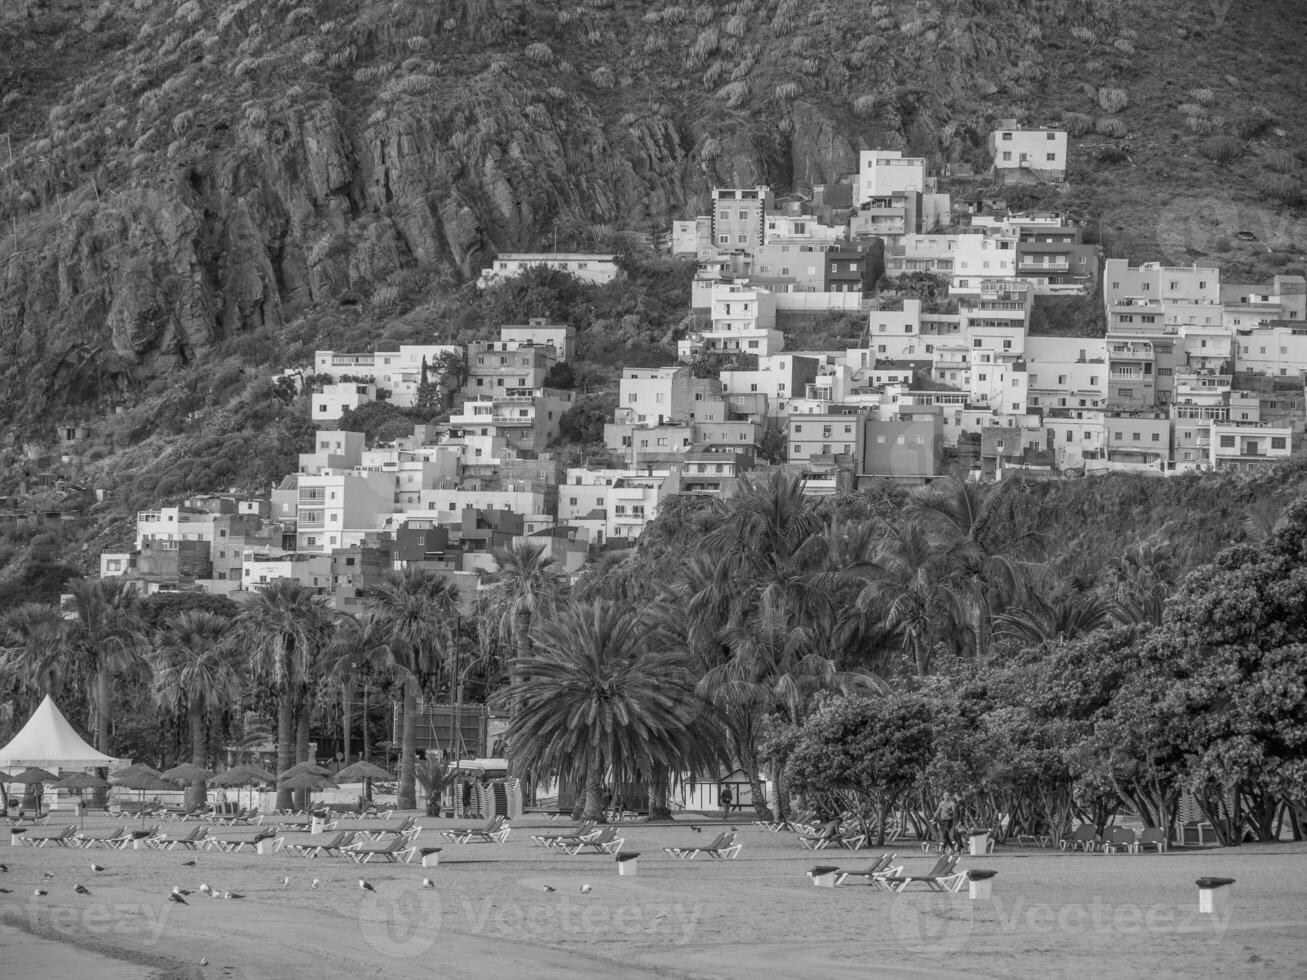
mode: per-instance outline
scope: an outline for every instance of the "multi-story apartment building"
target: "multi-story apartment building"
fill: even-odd
[[[559,359],[557,348],[502,340],[498,341],[475,341],[467,346],[467,378],[464,385],[464,393],[470,398],[485,396],[497,397],[513,395],[529,395],[536,390],[542,388],[549,371]]]
[[[313,452],[299,454],[298,472],[304,474],[316,474],[332,470],[348,470],[360,465],[365,444],[364,433],[339,430],[320,430],[314,436],[315,443]]]
[[[573,392],[541,387],[527,393],[503,394],[487,394],[467,397],[460,411],[450,416],[451,438],[460,441],[470,448],[469,460],[485,462],[497,459],[499,446],[519,455],[534,455],[540,453],[558,436],[561,417],[573,404]]]
[[[377,389],[387,390],[389,401],[400,407],[410,407],[415,404],[423,373],[423,364],[432,367],[444,354],[461,356],[463,350],[457,345],[420,344],[416,345],[401,345],[398,349],[356,353],[315,350],[313,372],[316,377],[330,377],[333,384],[354,380],[373,384]],[[334,417],[324,413],[323,418],[340,417],[338,411]]]
[[[613,254],[567,253],[505,253],[498,255],[489,267],[483,271],[478,280],[478,286],[484,289],[504,279],[514,277],[533,268],[547,268],[566,273],[588,283],[602,285],[615,281],[624,275],[618,261],[618,256]]]
[[[886,245],[884,256],[886,277],[896,277],[913,273],[929,273],[951,281],[954,273],[959,236],[946,234],[905,234],[898,245]]]
[[[786,425],[787,461],[791,463],[805,463],[815,456],[847,455],[855,459],[861,447],[863,428],[870,414],[868,410],[834,405],[828,412],[790,415]]]
[[[1291,321],[1276,321],[1248,329],[1236,329],[1233,336],[1234,364],[1237,371],[1271,377],[1300,377],[1307,368],[1307,323]]]
[[[1025,341],[1025,357],[1028,375],[1028,405],[1031,410],[1050,408],[1090,410],[1106,407],[1108,380],[1106,357],[1106,341],[1102,339],[1069,337],[1027,337]]]
[[[753,188],[716,188],[712,189],[711,232],[712,243],[719,252],[743,251],[753,253],[763,246],[766,239],[765,216],[771,210],[772,196],[769,188],[760,185]]]
[[[792,284],[793,291],[806,292],[822,292],[827,290],[827,252],[841,251],[836,243],[828,241],[812,241],[785,239],[775,239],[768,244],[761,246],[754,251],[753,276],[761,283]]]
[[[944,442],[943,425],[939,407],[907,406],[902,411],[880,418],[868,418],[863,427],[863,435],[857,470],[860,481],[864,478],[886,479],[909,484],[924,484],[940,475]]]
[[[899,192],[923,192],[934,189],[934,180],[927,177],[925,158],[905,157],[897,150],[862,150],[859,157],[858,205],[876,198],[890,197]]]
[[[619,384],[619,402],[613,421],[620,425],[654,426],[667,422],[722,421],[727,415],[720,381],[712,378],[694,378],[689,366],[680,365],[656,368],[624,368]]]
[[[1154,262],[1131,267],[1126,259],[1112,258],[1105,261],[1103,272],[1103,295],[1105,307],[1110,321],[1113,308],[1128,300],[1142,300],[1160,304],[1164,310],[1167,305],[1179,303],[1206,304],[1216,308],[1221,302],[1220,277],[1219,268],[1198,266],[1182,267],[1165,266]]]
[[[784,349],[784,336],[776,327],[776,296],[767,290],[740,283],[715,283],[712,289],[711,328],[678,341],[678,356],[685,361],[700,352],[733,353],[751,353],[759,356],[777,353]]]
[[[544,318],[530,318],[525,325],[505,325],[500,327],[500,342],[511,346],[524,347],[538,346],[543,347],[553,347],[558,361],[567,361],[573,356],[575,345],[575,328],[565,324],[551,324]]]
[[[375,472],[333,472],[316,475],[300,474],[298,482],[298,508],[296,517],[297,551],[306,553],[330,551],[334,548],[358,543],[366,533],[377,530],[395,508],[395,478],[390,474]]]
[[[1258,421],[1243,422],[1214,420],[1210,423],[1209,462],[1214,469],[1254,469],[1289,457],[1292,452],[1293,428],[1285,426],[1274,426]]]
[[[980,295],[984,283],[1015,278],[1017,270],[1017,235],[1013,232],[987,235],[974,233],[957,236],[950,290],[950,295],[960,297]]]
[[[311,394],[311,419],[315,422],[330,422],[339,420],[346,410],[354,410],[377,399],[377,390],[375,384],[356,382],[334,382],[336,383],[316,385]]]
[[[803,395],[806,385],[816,379],[820,362],[819,358],[794,353],[759,356],[757,370],[723,370],[720,374],[721,392],[726,395],[743,394],[760,394],[765,396],[768,414],[785,414],[788,400]]]

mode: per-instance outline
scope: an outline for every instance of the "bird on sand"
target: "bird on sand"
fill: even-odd
[[[43,879],[47,881],[51,880],[56,876],[51,872],[47,871],[42,874]]]
[[[422,882],[421,887],[425,889],[429,889],[434,888],[434,882],[429,878],[423,878]]]
[[[229,900],[238,899],[242,899],[244,895],[227,891],[223,893],[223,898]]]
[[[79,883],[75,886],[74,891],[76,894],[89,896],[91,893],[85,886]]]
[[[183,889],[178,886],[174,886],[171,893],[183,896],[187,896],[191,895],[191,890]]]
[[[7,864],[0,863],[0,873],[7,873],[9,870]]]
[[[552,893],[556,891],[556,889],[549,885],[543,885],[543,891],[547,893]]]
[[[34,890],[35,896],[40,897],[47,895],[49,893],[44,889],[38,888]]]
[[[282,878],[281,886],[284,890],[289,885],[290,879],[288,875]]]
[[[591,885],[587,884],[583,884],[580,889],[581,894],[588,894],[592,891]]]
[[[314,878],[311,883],[311,888],[315,889],[319,888],[321,883],[320,879]]]
[[[93,861],[92,861],[90,865],[92,871],[97,873],[102,872],[106,870],[106,868]]]
[[[183,862],[182,867],[192,867],[197,865],[197,859],[192,859],[187,861]]]
[[[199,888],[199,892],[202,894],[212,894],[211,886],[206,883],[202,883]]]
[[[375,892],[375,889],[372,884],[364,879],[359,879],[358,884],[359,888],[366,891]]]
[[[190,904],[179,894],[175,892],[171,892],[168,897],[171,902],[184,905]]]

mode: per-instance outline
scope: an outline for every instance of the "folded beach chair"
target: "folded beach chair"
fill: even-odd
[[[940,856],[933,868],[923,875],[892,875],[884,877],[884,881],[892,891],[901,892],[911,883],[918,882],[925,884],[933,891],[958,891],[966,878],[966,873],[956,871],[956,866],[961,857],[957,853],[947,852]]]
[[[19,841],[22,845],[34,847],[44,847],[48,845],[67,848],[74,841],[77,828],[70,824],[55,830],[48,830],[28,833],[20,836]]]
[[[590,834],[595,830],[596,820],[587,820],[575,828],[554,833],[531,835],[529,839],[533,842],[547,847],[552,846],[559,841],[565,839],[577,840]]]
[[[587,835],[573,843],[560,842],[555,846],[560,850],[569,855],[575,855],[588,848],[597,853],[606,853],[615,854],[624,843],[625,839],[617,837],[617,831],[615,827],[609,826],[602,829],[596,834]]]
[[[860,871],[840,871],[835,880],[836,885],[844,883],[847,879],[854,878],[865,879],[866,883],[877,887],[886,883],[885,879],[891,876],[901,876],[903,870],[902,866],[892,866],[897,854],[887,852],[865,869]]]
[[[735,833],[728,831],[720,834],[710,844],[687,847],[670,847],[664,848],[665,853],[673,857],[692,860],[700,854],[706,854],[711,857],[728,859],[737,857],[743,845],[735,841]]]
[[[1159,853],[1165,852],[1167,844],[1165,832],[1159,828],[1146,828],[1141,833],[1132,848],[1135,853],[1139,853],[1149,847],[1155,847]]]
[[[1097,845],[1098,841],[1096,830],[1093,824],[1082,824],[1068,837],[1063,838],[1060,842],[1060,849],[1064,851],[1069,849],[1073,850],[1093,851]]]
[[[254,848],[263,840],[272,839],[274,851],[280,848],[280,842],[284,842],[284,838],[278,838],[271,829],[240,832],[225,831],[205,838],[203,842],[204,846],[210,849],[215,849],[228,853],[237,853],[247,846]]]
[[[1114,853],[1118,850],[1129,852],[1135,851],[1136,835],[1133,830],[1122,827],[1115,827],[1102,843],[1101,848],[1104,853]]]
[[[90,848],[96,846],[102,846],[114,849],[122,844],[126,830],[125,826],[120,826],[109,831],[94,833],[80,833],[72,839],[72,843],[83,848]],[[125,839],[130,841],[130,834]]]
[[[369,863],[374,857],[390,863],[398,863],[401,856],[406,856],[411,849],[409,840],[403,834],[395,834],[385,841],[363,841],[339,848],[339,852],[357,863]]]
[[[172,850],[178,847],[189,850],[197,850],[204,840],[208,829],[202,825],[196,825],[185,834],[177,836],[163,835],[146,841],[147,845],[153,848],[161,850]]]
[[[800,834],[798,838],[801,845],[809,849],[817,850],[833,846],[855,849],[863,844],[866,838],[866,834],[845,834],[840,831],[840,822],[837,818],[827,822],[816,834]]]

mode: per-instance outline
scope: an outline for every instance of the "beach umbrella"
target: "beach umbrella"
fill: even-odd
[[[138,763],[110,773],[110,782],[117,786],[137,790],[140,794],[138,801],[140,805],[139,813],[142,824],[144,820],[143,795],[145,791],[172,790],[174,787],[164,780],[161,773],[149,766]]]
[[[309,790],[311,803],[311,793],[315,790],[339,788],[336,782],[324,775],[312,772],[304,771],[287,776],[279,781],[279,788],[295,790]]]
[[[88,789],[107,789],[113,785],[108,781],[84,772],[77,772],[61,778],[50,787],[54,789],[77,790],[79,798],[78,814],[79,820],[79,830],[83,828],[84,806],[83,790]]]
[[[19,773],[12,775],[0,773],[0,783],[15,783],[27,785],[56,782],[59,777],[53,773],[39,767],[28,767]],[[36,797],[37,815],[40,816],[40,795]]]
[[[186,784],[201,781],[211,780],[217,773],[191,763],[182,763],[161,773],[161,778],[169,782],[177,784]]]
[[[277,779],[276,774],[252,764],[241,764],[218,774],[211,781],[214,785],[238,787],[253,786],[260,783],[269,784],[275,783]]]
[[[361,781],[365,779],[377,779],[388,780],[393,778],[386,770],[372,763],[360,761],[343,768],[332,777],[339,783]]]

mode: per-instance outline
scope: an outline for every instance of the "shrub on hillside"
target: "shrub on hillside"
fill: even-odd
[[[1065,110],[1062,114],[1062,123],[1071,138],[1080,137],[1091,131],[1094,125],[1094,118],[1087,114]]]
[[[1304,201],[1304,188],[1301,180],[1288,174],[1278,173],[1266,173],[1258,176],[1256,180],[1256,186],[1263,195],[1290,206],[1296,206]]]
[[[1199,151],[1204,157],[1219,163],[1227,163],[1241,157],[1244,151],[1244,147],[1238,140],[1226,135],[1216,135],[1204,140],[1199,147]]]
[[[1298,160],[1291,151],[1283,149],[1272,149],[1265,152],[1263,159],[1267,166],[1273,171],[1280,174],[1292,174],[1298,170]]]
[[[1095,122],[1094,128],[1096,133],[1116,138],[1124,138],[1128,133],[1128,128],[1123,120],[1113,117],[1100,117]]]
[[[1129,100],[1126,91],[1118,88],[1102,87],[1097,91],[1097,100],[1101,108],[1108,113],[1118,113],[1128,106]]]

